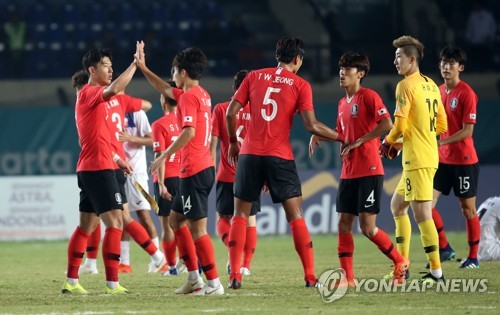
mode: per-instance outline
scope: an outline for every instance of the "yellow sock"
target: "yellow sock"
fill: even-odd
[[[405,257],[409,259],[409,255],[411,235],[411,223],[408,215],[403,215],[405,216],[394,217],[396,228],[396,240],[397,248],[400,254]]]
[[[438,234],[433,220],[431,219],[425,221],[418,224],[420,231],[421,235],[421,239],[427,258],[430,264],[430,270],[436,270],[441,269],[441,266],[439,252],[439,243]]]

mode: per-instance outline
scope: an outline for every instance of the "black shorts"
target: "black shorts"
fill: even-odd
[[[119,190],[114,170],[104,170],[100,171],[82,171],[77,173],[78,186],[80,189],[80,195],[79,212],[93,212],[98,215],[111,210],[119,209],[123,210],[123,205],[122,196]]]
[[[172,204],[172,210],[183,215],[188,219],[193,221],[207,217],[208,211],[208,197],[213,186],[215,177],[215,167],[209,167],[192,176],[185,178],[180,178],[179,183],[179,192]]]
[[[478,163],[469,165],[454,165],[439,163],[439,166],[435,174],[433,185],[434,189],[448,196],[453,186],[455,196],[459,198],[471,198],[476,196],[478,183],[479,171],[479,167]]]
[[[122,169],[115,169],[115,172],[116,180],[118,184],[119,190],[122,196],[122,200],[123,204],[129,203],[128,202],[126,195],[125,188],[126,179],[127,181],[126,175]]]
[[[159,186],[157,182],[154,183],[154,190],[155,200],[158,204],[159,208],[158,216],[169,216],[174,198],[178,193],[179,181],[179,177],[172,177],[164,179],[164,183],[168,191],[172,196],[172,200],[167,200],[160,196],[159,190]]]
[[[234,202],[233,183],[227,182],[216,182],[216,211],[221,215],[231,216],[234,215]],[[252,206],[251,208],[250,215],[256,215],[260,210],[260,199],[252,202]]]
[[[240,199],[250,202],[259,200],[262,188],[265,182],[268,185],[273,203],[281,203],[292,198],[302,196],[301,189],[301,185],[294,160],[287,160],[272,156],[261,156],[245,154],[239,156],[236,174],[234,190],[234,196]]]
[[[341,179],[340,182],[337,194],[337,198],[336,202],[337,212],[345,213],[349,213],[357,216],[360,212],[366,212],[378,214],[380,210],[380,198],[383,186],[383,175],[378,175],[376,176],[371,176],[349,179]]]

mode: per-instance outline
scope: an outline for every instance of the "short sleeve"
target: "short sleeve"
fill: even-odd
[[[220,138],[221,131],[223,119],[223,109],[220,103],[215,106],[214,111],[212,119],[212,135]]]
[[[402,82],[399,82],[396,88],[396,105],[394,115],[399,117],[408,118],[412,101],[412,95],[407,84],[405,82],[401,81]]]
[[[164,151],[166,146],[166,140],[165,136],[166,136],[164,128],[163,128],[159,122],[159,121],[153,123],[152,127],[153,141],[153,152],[155,152]]]
[[[179,100],[180,105],[178,109],[180,112],[182,119],[182,123],[181,121],[182,128],[189,127],[196,127],[197,119],[197,114],[199,105],[198,100],[194,94],[190,93],[184,93]]]
[[[297,101],[297,112],[308,110],[309,111],[314,111],[313,103],[312,90],[311,86],[310,85],[307,81],[303,80],[301,84]]]
[[[462,95],[462,99],[460,101],[463,105],[463,115],[462,119],[464,124],[476,124],[477,105],[478,99],[476,94],[470,89],[469,89]]]

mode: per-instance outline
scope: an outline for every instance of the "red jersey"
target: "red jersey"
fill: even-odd
[[[180,133],[180,129],[177,124],[178,120],[176,113],[172,112],[164,115],[164,116],[152,123],[153,147],[153,152],[161,152],[167,149],[178,137]],[[165,167],[164,178],[179,177],[180,158],[179,157],[181,152],[176,152],[175,154],[171,155],[169,159],[165,160]],[[154,182],[158,182],[158,177],[155,171],[154,178]]]
[[[112,158],[112,151],[108,129],[107,122],[109,118],[105,101],[103,97],[103,91],[105,87],[86,84],[78,93],[75,108],[75,117],[78,134],[81,144],[81,150],[77,164],[76,171],[96,171],[116,168]]]
[[[250,107],[251,120],[248,125],[248,132],[239,154],[249,154],[261,156],[273,156],[292,161],[294,158],[290,142],[290,132],[293,121],[293,117],[297,112],[307,110],[313,111],[312,90],[309,83],[295,74],[283,68],[279,67],[262,69],[250,72],[243,81],[233,98],[246,107]]]
[[[461,81],[447,94],[445,84],[440,86],[442,101],[446,111],[448,124],[448,131],[440,135],[440,140],[449,137],[463,128],[463,124],[476,124],[476,113],[478,98],[472,89],[467,83]],[[467,137],[461,141],[439,147],[439,163],[458,165],[468,165],[478,163],[478,159],[474,145],[473,137]]]
[[[200,86],[195,86],[184,92],[179,89],[173,89],[174,96],[178,102],[178,110],[179,126],[186,127],[194,127],[196,131],[194,137],[182,150],[180,172],[179,177],[184,178],[192,176],[205,169],[214,166],[214,162],[209,148],[211,137],[211,102],[210,95]]]
[[[341,131],[348,143],[353,142],[367,133],[373,130],[382,119],[390,116],[387,109],[379,95],[375,91],[366,88],[362,88],[348,101],[345,96],[339,102],[338,107],[337,130]],[[379,153],[380,139],[377,137],[364,143],[359,147],[350,151],[348,155],[343,157],[343,162],[341,174],[341,179],[347,179],[379,175],[384,175],[383,165]]]
[[[220,160],[216,179],[217,181],[234,183],[236,169],[229,164],[228,157],[229,138],[226,126],[226,112],[230,102],[224,102],[216,105],[213,112],[212,131],[212,135],[217,136],[220,140]],[[246,135],[246,129],[251,116],[249,111],[249,107],[247,106],[240,110],[236,116],[236,136],[241,145]]]
[[[108,126],[111,137],[111,146],[114,153],[118,154],[123,160],[125,157],[123,142],[119,142],[119,132],[123,132],[125,123],[124,118],[126,113],[133,112],[141,110],[142,106],[142,99],[134,98],[125,94],[119,94],[110,98],[106,103],[108,114]],[[115,164],[114,170],[118,168],[118,165]]]

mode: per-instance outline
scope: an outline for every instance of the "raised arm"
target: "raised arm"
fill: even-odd
[[[135,61],[139,69],[154,88],[163,95],[172,99],[175,99],[172,90],[173,89],[168,83],[164,81],[157,75],[149,69],[146,65],[145,55],[144,48],[144,42],[142,41],[136,43],[136,48]]]

